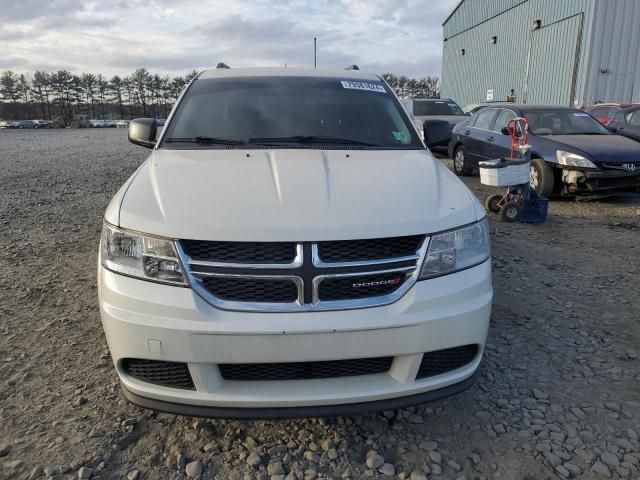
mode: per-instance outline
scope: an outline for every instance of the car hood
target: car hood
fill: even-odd
[[[413,117],[421,122],[428,120],[442,120],[446,121],[453,126],[469,118],[468,116],[454,115],[432,115],[428,116],[419,116]]]
[[[167,237],[235,241],[303,241],[368,238],[408,235],[446,230],[475,221],[485,213],[478,201],[460,180],[426,150],[401,151],[330,151],[306,149],[242,150],[159,150],[154,151],[116,196],[107,211],[106,220],[122,227]]]
[[[578,150],[593,160],[598,163],[640,163],[640,143],[620,135],[555,135],[541,137],[551,141],[556,144],[557,149],[562,149],[562,145],[567,145]]]

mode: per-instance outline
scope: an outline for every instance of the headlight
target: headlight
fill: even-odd
[[[420,275],[421,280],[448,274],[478,265],[490,258],[490,239],[487,218],[479,222],[459,229],[435,235],[431,237]]]
[[[101,241],[101,264],[106,268],[114,272],[146,280],[179,285],[186,285],[180,262],[172,240],[142,234],[118,228],[104,223]]]
[[[589,160],[582,156],[569,152],[558,150],[557,153],[557,158],[558,162],[562,165],[579,167],[590,168],[596,168],[598,167]]]

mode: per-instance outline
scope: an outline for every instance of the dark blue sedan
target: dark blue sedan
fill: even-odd
[[[547,197],[555,194],[568,195],[626,189],[640,189],[640,143],[620,135],[613,134],[590,115],[580,110],[564,107],[499,104],[481,109],[471,117],[454,127],[448,151],[453,160],[455,173],[461,176],[470,175],[477,167],[479,161],[510,156],[511,138],[503,132],[509,121],[517,117],[525,117],[529,125],[529,143],[532,148],[531,185],[541,195]]]

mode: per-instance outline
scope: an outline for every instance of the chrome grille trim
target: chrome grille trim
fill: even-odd
[[[295,261],[289,264],[245,264],[218,262],[196,261],[191,259],[178,240],[174,242],[190,286],[206,301],[213,306],[224,310],[254,312],[295,312],[344,310],[366,308],[388,305],[397,301],[405,295],[417,282],[430,240],[429,236],[425,235],[416,255],[365,261],[356,261],[325,263],[321,261],[318,255],[318,243],[309,242],[312,254],[310,264],[322,272],[314,276],[311,282],[311,302],[305,302],[305,283],[302,277],[292,274],[287,274],[287,270],[291,270],[304,268],[304,243],[298,243],[296,247],[297,254]],[[296,284],[299,296],[295,302],[281,303],[253,302],[226,300],[216,297],[204,286],[201,280],[212,276],[261,279],[288,280]],[[319,298],[319,289],[321,282],[329,278],[362,277],[396,272],[407,276],[395,291],[390,294],[354,299],[323,301]],[[222,268],[232,272],[212,272],[207,268]],[[261,270],[278,270],[278,273],[261,274]],[[249,273],[234,273],[234,269],[248,269]],[[355,272],[344,272],[344,268],[358,268]],[[338,269],[337,273],[326,273],[334,268]],[[365,269],[370,266],[378,268]],[[407,266],[408,261],[413,263]]]

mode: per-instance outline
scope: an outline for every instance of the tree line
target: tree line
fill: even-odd
[[[54,120],[59,118],[64,124],[81,115],[91,118],[112,119],[117,118],[121,119],[141,117],[165,118],[187,83],[198,73],[194,70],[183,76],[170,77],[152,73],[144,68],[138,68],[128,76],[122,77],[116,75],[108,79],[101,74],[86,73],[74,74],[66,70],[59,70],[54,72],[36,71],[32,74],[17,74],[10,70],[3,71],[0,75],[0,117],[9,120],[36,119]],[[422,78],[411,78],[387,73],[382,76],[401,98],[439,98],[440,82],[438,76],[429,76]]]
[[[138,68],[130,76],[121,77],[116,75],[108,79],[101,74],[85,73],[76,75],[64,69],[55,72],[35,71],[32,76],[28,74],[17,74],[9,70],[0,73],[0,117],[16,120],[27,119],[43,119],[47,120],[62,119],[66,123],[79,115],[85,115],[90,118],[121,118],[150,117],[165,118],[187,83],[197,74],[195,70],[183,76],[170,77],[152,73],[144,68]]]
[[[385,80],[400,98],[440,98],[440,80],[438,76],[430,76],[419,78],[413,78],[405,76],[398,76],[391,73],[386,73],[382,75]]]

